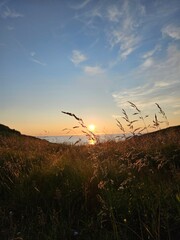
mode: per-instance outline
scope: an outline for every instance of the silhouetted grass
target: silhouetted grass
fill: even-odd
[[[79,145],[56,144],[45,141],[18,135],[6,136],[0,136],[0,239],[27,240],[57,240],[61,239],[66,240],[74,239],[87,240],[97,239],[108,240],[120,239],[127,240],[180,240],[180,138],[180,126],[178,126],[139,136],[135,133],[131,138],[124,141],[109,141],[91,146],[87,145]],[[89,134],[82,119],[78,118],[79,126]],[[138,112],[139,120],[145,119],[140,111]],[[126,122],[131,122],[130,118],[124,115]],[[123,133],[123,127],[117,119],[120,128]],[[136,133],[135,128],[130,129]],[[148,127],[144,125],[142,129]],[[70,113],[64,112],[71,116]],[[135,106],[131,106],[137,110]]]

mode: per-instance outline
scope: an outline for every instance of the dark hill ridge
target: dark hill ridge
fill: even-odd
[[[174,136],[178,137],[177,138],[178,141],[180,138],[179,139],[180,133],[180,125],[176,125],[178,126],[174,126],[166,128],[151,132],[143,134],[138,136],[134,136],[133,138],[135,138],[136,140],[136,138],[144,140],[149,139],[154,139],[158,137],[159,138],[163,137],[164,138],[168,138]]]
[[[41,141],[48,141],[44,139],[40,139],[38,138],[33,136],[29,136],[27,135],[21,134],[21,132],[14,129],[9,128],[9,127],[2,124],[0,124],[0,137],[3,136],[1,137],[6,137],[17,136],[22,138],[26,138],[27,140],[27,138],[36,140]]]
[[[137,146],[135,147],[140,147],[140,148],[144,146],[148,143],[147,147],[148,146],[150,148],[155,146],[158,148],[160,145],[169,143],[172,144],[176,144],[180,145],[180,125],[176,126],[174,126],[163,129],[158,130],[140,135],[138,135],[134,136],[127,140],[129,143],[133,145],[134,144]]]
[[[161,139],[172,138],[176,138],[177,141],[179,141],[180,131],[180,125],[176,126],[174,126],[163,129],[158,130],[153,132],[148,132],[150,133],[143,134],[139,136],[135,136],[128,140],[132,141],[133,140],[144,141],[152,139],[154,141],[160,140]],[[2,124],[0,124],[0,136],[18,136],[27,137],[35,139],[39,139],[38,138],[31,136],[29,136],[22,134],[18,131],[14,129],[9,128],[9,127]],[[174,141],[176,140],[174,139],[173,139]]]
[[[0,124],[0,135],[7,136],[13,135],[17,135],[19,136],[22,134],[20,132],[14,129],[9,128],[9,127],[2,124]]]

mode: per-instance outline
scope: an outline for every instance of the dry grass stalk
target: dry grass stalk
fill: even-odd
[[[145,118],[148,118],[148,116],[147,114],[144,118],[141,111],[133,102],[128,101],[128,102],[131,106],[133,108],[137,111],[132,114],[135,115],[139,115],[139,120],[140,118],[143,122],[144,127],[143,130],[141,128],[141,132],[144,130],[146,130],[147,134],[148,132],[148,127],[147,127],[145,122]]]
[[[165,113],[159,105],[160,104],[155,103],[159,110],[159,112],[165,120],[164,122],[165,122],[167,126],[169,126],[169,122]]]
[[[153,120],[153,126],[147,125],[145,121],[145,119],[149,117],[149,115],[147,115],[143,116],[142,111],[132,102],[128,101],[129,105],[136,111],[131,115],[135,116],[136,115],[140,117],[137,119],[131,120],[130,119],[125,109],[122,109],[123,116],[122,118],[126,121],[127,125],[127,127],[129,127],[131,135],[130,137],[127,137],[125,130],[121,123],[118,119],[116,119],[117,125],[123,133],[122,134],[122,138],[127,139],[133,136],[142,134],[145,129],[148,134],[148,129],[149,127],[154,128],[160,130],[160,124],[166,122],[166,123],[168,127],[169,123],[167,117],[165,113],[162,109],[159,104],[155,103],[159,110],[159,112],[165,120],[166,121],[159,121],[159,120],[156,114]],[[139,119],[143,122],[144,127],[139,127],[135,128],[133,124],[139,121]]]
[[[85,134],[85,135],[88,139],[89,141],[93,141],[95,143],[99,142],[98,136],[88,129],[88,128],[84,122],[82,118],[77,117],[75,114],[68,112],[62,111],[62,113],[73,117],[77,120],[80,126],[74,126],[73,129],[75,129],[81,127],[83,130],[80,131],[84,134]],[[75,144],[79,143],[81,141],[80,139],[76,141]]]

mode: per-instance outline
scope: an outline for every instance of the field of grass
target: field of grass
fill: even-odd
[[[112,141],[90,145],[83,145],[79,146],[63,144],[55,144],[29,137],[17,135],[0,136],[0,239],[5,240],[67,240],[71,239],[88,240],[119,240],[167,240],[180,240],[180,126],[173,128],[169,128],[162,131],[118,142]]]

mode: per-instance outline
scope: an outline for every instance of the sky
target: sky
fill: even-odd
[[[147,122],[152,125],[155,114],[162,120],[155,103],[159,104],[165,113],[171,126],[180,124],[180,0],[174,0],[59,0],[0,0],[0,122],[25,134],[38,136],[43,135],[61,135],[65,133],[63,128],[71,128],[77,124],[76,119],[61,112],[65,111],[73,113],[82,118],[86,125],[95,124],[97,133],[116,133],[121,132],[116,125],[116,118],[126,127],[121,109],[125,109],[130,119],[134,119],[133,110],[128,101],[133,102],[142,112],[143,116],[148,115]],[[166,126],[162,122],[162,128]]]

